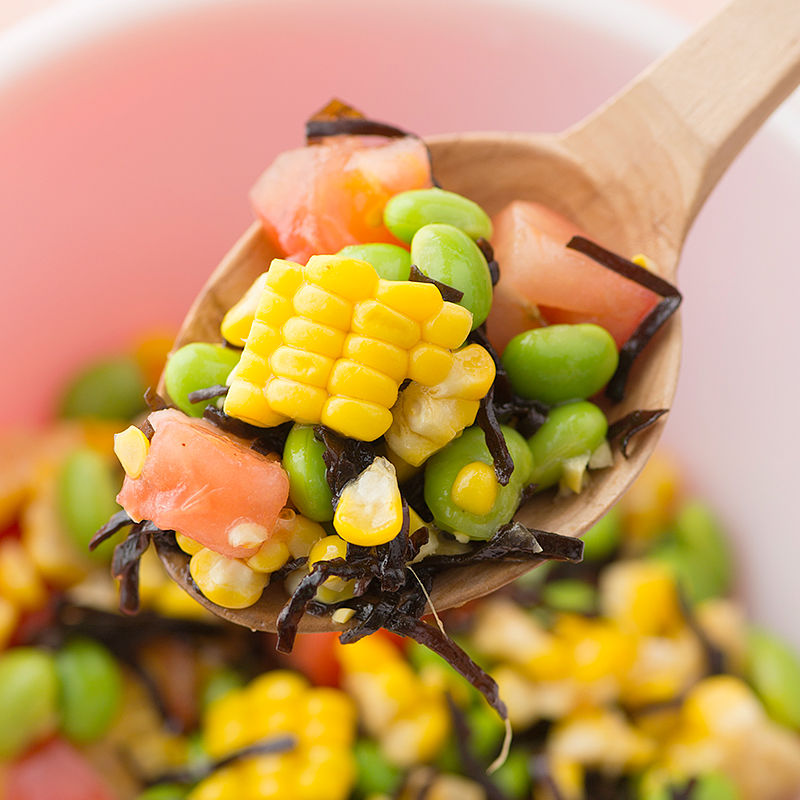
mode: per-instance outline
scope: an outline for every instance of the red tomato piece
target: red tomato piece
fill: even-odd
[[[340,665],[336,655],[337,642],[339,636],[338,632],[322,633],[299,634],[296,638],[291,652],[283,657],[288,666],[305,674],[314,685],[323,686],[338,687],[341,673]]]
[[[134,480],[127,475],[117,500],[134,520],[148,519],[164,530],[176,530],[217,552],[232,558],[248,557],[257,551],[261,542],[251,540],[257,534],[268,539],[288,498],[289,487],[288,476],[278,460],[268,458],[250,449],[249,443],[222,432],[207,420],[190,418],[173,408],[152,413],[148,419],[155,430],[141,475]]]
[[[313,254],[334,254],[344,246],[360,243],[382,242],[399,243],[383,225],[382,214],[387,201],[398,192],[432,186],[427,148],[420,141],[411,137],[387,140],[350,136],[337,136],[325,139],[321,143],[281,153],[260,177],[250,193],[251,202],[272,242],[289,258],[304,264]]]
[[[564,246],[571,236],[581,234],[580,229],[558,214],[535,203],[515,201],[493,219],[494,233],[492,242],[501,273],[500,280],[495,289],[492,309],[487,322],[487,330],[494,345],[502,352],[509,340],[519,333],[539,325],[537,307],[548,323],[594,323],[608,330],[620,347],[661,299],[657,294],[609,270],[583,255]]]
[[[55,738],[29,752],[19,760],[9,765],[6,777],[5,789],[7,800],[118,800],[117,796],[82,755],[65,741]]]

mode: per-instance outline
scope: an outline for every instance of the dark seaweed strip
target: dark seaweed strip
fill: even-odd
[[[251,444],[251,449],[263,455],[274,453],[282,454],[284,449],[286,440],[294,424],[291,420],[280,425],[273,427],[264,429],[260,429],[261,433]]]
[[[165,409],[170,407],[166,400],[153,389],[153,387],[148,387],[145,392],[144,399],[147,405],[152,412]]]
[[[620,349],[618,367],[606,388],[606,396],[616,402],[623,400],[625,387],[630,370],[636,358],[657,331],[677,309],[681,302],[682,296],[678,289],[672,284],[633,262],[581,236],[575,236],[565,245],[587,256],[602,266],[650,290],[663,298],[657,305],[640,323],[631,336]]]
[[[216,771],[244,759],[255,756],[287,752],[295,748],[298,744],[294,736],[285,735],[262,741],[236,751],[216,761],[204,762],[192,767],[165,772],[153,778],[146,779],[144,783],[147,788],[166,783],[194,784],[208,777]]]
[[[406,579],[406,564],[408,560],[410,516],[408,503],[403,499],[402,504],[402,523],[400,532],[390,541],[375,548],[378,561],[380,587],[382,591],[394,592],[402,587]]]
[[[335,506],[345,485],[355,478],[371,465],[377,455],[374,446],[369,443],[341,436],[325,426],[319,425],[314,427],[314,435],[326,447],[322,457],[326,467],[326,479],[333,495],[333,502]]]
[[[152,532],[157,529],[150,523],[146,521],[134,526],[126,539],[116,546],[113,554],[111,571],[114,578],[120,580],[119,597],[119,607],[121,612],[127,614],[136,614],[139,609],[139,560],[150,544]]]
[[[193,391],[188,394],[188,401],[193,404],[220,397],[227,395],[229,388],[227,385],[218,384],[203,388]]]
[[[608,774],[598,770],[587,770],[584,780],[585,797],[595,800],[633,800],[634,795],[632,789],[631,782],[628,776],[617,776]]]
[[[111,516],[109,520],[97,531],[89,542],[88,549],[92,551],[106,540],[126,526],[134,524],[132,520],[125,510],[121,510]]]
[[[433,516],[428,507],[424,497],[424,471],[419,471],[403,484],[401,488],[402,494],[410,506],[424,522],[432,522]]]
[[[222,430],[235,436],[246,439],[257,439],[264,435],[268,429],[250,424],[226,414],[220,409],[213,405],[208,405],[203,412],[203,418],[212,423]]]
[[[435,286],[439,291],[444,301],[458,304],[463,298],[463,292],[449,285],[432,278],[424,274],[417,266],[412,264],[410,272],[409,280],[413,282],[429,283]]]
[[[151,441],[154,434],[155,430],[149,420],[150,419],[145,419],[141,424],[137,426],[144,434],[148,440]]]
[[[684,787],[672,787],[670,790],[672,800],[690,800],[695,794],[695,790],[698,784],[697,778],[693,777],[687,783]]]
[[[627,450],[628,444],[633,436],[649,427],[668,411],[668,409],[660,409],[648,410],[636,409],[608,426],[607,439],[610,443],[621,436],[620,450],[625,458],[629,457]]]
[[[501,486],[507,486],[514,470],[514,463],[509,451],[498,421],[493,403],[494,387],[490,387],[489,391],[485,397],[481,399],[476,418],[476,422],[483,431],[486,445],[493,460],[494,469],[497,479]]]
[[[483,788],[487,800],[509,800],[509,797],[486,775],[486,767],[481,764],[471,747],[472,733],[466,717],[448,692],[446,698],[452,722],[454,740],[463,771],[465,775]]]
[[[306,564],[308,559],[307,556],[302,556],[297,558],[289,560],[281,567],[272,573],[270,577],[276,579],[281,579],[286,577],[290,573],[302,567]]]
[[[496,285],[500,278],[500,267],[494,256],[494,251],[489,241],[482,237],[476,239],[476,243],[486,259],[491,279],[492,286]]]

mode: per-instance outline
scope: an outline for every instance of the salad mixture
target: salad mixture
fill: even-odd
[[[526,498],[541,491],[581,492],[591,470],[613,467],[612,441],[620,440],[624,456],[630,436],[655,421],[666,409],[641,409],[609,423],[605,411],[621,398],[633,361],[681,300],[676,289],[658,277],[645,257],[627,260],[586,239],[570,222],[534,203],[513,203],[493,221],[475,202],[437,186],[424,142],[398,129],[368,120],[336,100],[307,124],[307,146],[281,154],[259,179],[250,196],[271,246],[285,257],[273,259],[221,318],[217,341],[191,342],[172,353],[164,372],[163,395],[149,394],[151,414],[116,437],[114,447],[125,474],[117,512],[92,541],[93,547],[123,528],[130,532],[115,554],[113,572],[122,582],[122,607],[136,609],[137,561],[151,541],[170,561],[182,556],[194,590],[216,606],[239,610],[256,604],[267,586],[287,592],[278,623],[278,650],[289,652],[304,613],[327,616],[343,628],[343,644],[384,628],[430,646],[477,686],[502,717],[507,714],[494,683],[439,627],[423,622],[436,576],[451,568],[484,563],[580,560],[582,543],[557,533],[529,529],[513,519]]]

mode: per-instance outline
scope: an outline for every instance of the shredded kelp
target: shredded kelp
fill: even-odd
[[[463,292],[449,285],[439,281],[424,274],[417,266],[412,264],[410,270],[409,280],[413,282],[429,283],[435,286],[439,291],[444,301],[458,304],[463,298]]]
[[[322,457],[326,467],[326,479],[332,493],[334,507],[338,502],[340,495],[346,484],[353,480],[372,464],[377,456],[377,452],[373,443],[347,438],[322,425],[316,425],[314,429],[315,438],[326,447]]]
[[[100,544],[125,527],[134,524],[132,520],[125,510],[121,510],[113,515],[94,535],[89,543],[88,548],[91,551],[95,550]]]
[[[486,445],[493,460],[493,466],[498,482],[501,486],[507,486],[514,470],[514,463],[509,451],[498,420],[496,414],[493,402],[494,387],[491,387],[485,397],[481,399],[478,412],[476,418],[476,422],[483,432]]]
[[[151,412],[162,410],[170,407],[169,403],[151,387],[148,387],[145,392],[144,397],[146,403]]]
[[[625,386],[634,361],[654,335],[673,314],[681,303],[682,295],[674,285],[635,263],[581,236],[575,236],[565,245],[587,256],[602,266],[648,289],[663,298],[642,321],[620,349],[618,367],[606,388],[606,396],[613,401],[618,402],[624,398]]]
[[[251,440],[251,449],[262,454],[282,453],[287,438],[293,423],[289,422],[270,428],[255,426],[228,415],[215,406],[209,405],[204,409],[203,418],[210,422],[225,432],[246,440]]]
[[[229,386],[221,384],[216,384],[211,386],[199,389],[189,393],[187,397],[190,403],[194,404],[208,400],[226,396],[229,390]]]
[[[111,570],[113,577],[119,580],[120,612],[127,614],[136,614],[139,609],[139,569],[141,557],[150,545],[152,535],[160,530],[151,523],[144,521],[133,526],[126,539],[116,546],[113,554]]]
[[[482,237],[476,239],[476,243],[486,259],[493,287],[497,284],[500,278],[500,267],[495,257],[493,248],[488,240]]]
[[[631,412],[613,423],[609,424],[606,438],[609,443],[613,443],[616,439],[620,439],[620,450],[625,458],[629,458],[628,445],[632,437],[650,427],[661,417],[669,411],[667,409],[642,410],[638,409]]]

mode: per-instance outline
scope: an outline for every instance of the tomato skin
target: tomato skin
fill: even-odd
[[[339,633],[335,632],[300,634],[296,637],[292,651],[283,657],[289,667],[298,670],[308,677],[314,685],[339,688],[341,671],[338,660],[335,655]]]
[[[55,738],[28,752],[25,756],[9,765],[5,778],[5,799],[10,800],[120,800],[82,755],[62,739]]]

